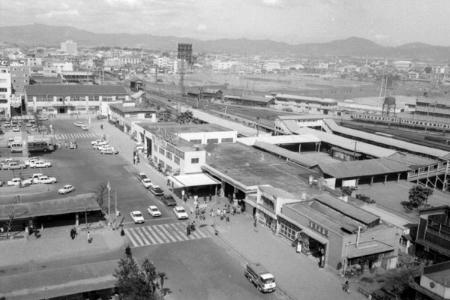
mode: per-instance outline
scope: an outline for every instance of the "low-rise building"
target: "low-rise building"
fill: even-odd
[[[424,267],[423,272],[420,277],[416,278],[410,280],[409,285],[413,290],[414,292],[411,299],[416,300],[441,300],[450,299],[450,261]]]
[[[136,123],[144,121],[155,123],[157,122],[156,112],[154,108],[145,107],[138,105],[134,102],[126,102],[122,103],[110,103],[107,115],[108,119],[113,122],[127,133],[132,134],[132,129],[136,128],[134,131],[138,130],[139,126],[135,125]]]
[[[333,99],[312,97],[306,96],[283,94],[274,94],[274,108],[280,110],[292,112],[306,112],[328,114],[332,114],[337,108],[337,101]]]
[[[12,94],[11,87],[11,75],[10,71],[9,66],[5,65],[0,65],[0,118],[9,118],[11,115],[11,92]]]
[[[26,108],[27,112],[46,112],[55,114],[80,113],[99,113],[107,116],[108,105],[112,102],[121,102],[129,100],[129,94],[123,86],[115,85],[52,85],[29,85],[25,87],[26,99]]]
[[[450,259],[450,206],[446,205],[446,206],[435,207],[424,209],[419,212],[420,219],[417,231],[416,242],[419,251],[422,250],[429,254],[437,262]]]
[[[326,194],[313,196],[310,200],[286,204],[282,208],[278,217],[279,233],[290,240],[299,242],[302,252],[321,257],[322,263],[338,269],[344,270],[354,265],[370,268],[375,267],[383,267],[387,269],[395,268],[397,263],[397,256],[399,245],[399,240],[402,233],[400,228],[380,221],[379,217],[356,206]]]

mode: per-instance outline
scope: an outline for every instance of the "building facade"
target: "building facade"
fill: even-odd
[[[3,118],[9,118],[11,115],[11,93],[12,95],[11,86],[11,75],[9,67],[7,64],[4,64],[0,65],[0,119]]]
[[[69,55],[75,56],[78,55],[77,43],[71,40],[66,41],[61,43],[61,51]]]
[[[337,101],[333,99],[312,97],[295,95],[283,94],[275,94],[274,97],[274,102],[273,106],[275,109],[292,112],[307,112],[314,113],[331,114],[337,110]]]
[[[123,86],[113,85],[29,85],[25,87],[26,107],[26,112],[44,112],[54,114],[81,113],[98,113],[107,116],[108,106],[111,102],[120,102],[129,100],[129,96],[126,90]]]

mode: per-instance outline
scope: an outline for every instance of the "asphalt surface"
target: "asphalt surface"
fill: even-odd
[[[52,153],[41,155],[52,162],[53,166],[47,169],[28,169],[21,171],[25,177],[30,174],[40,172],[50,176],[55,176],[58,181],[56,187],[61,187],[66,184],[71,184],[75,186],[76,190],[66,196],[98,191],[100,185],[110,182],[111,188],[111,212],[114,212],[114,199],[117,192],[117,208],[125,218],[125,228],[137,230],[140,234],[142,228],[155,225],[181,223],[175,217],[171,208],[166,207],[162,202],[150,193],[138,180],[132,167],[128,165],[120,155],[102,155],[91,147],[90,142],[95,139],[94,135],[88,135],[73,124],[73,120],[51,120],[56,136],[60,139],[76,140],[78,144],[78,149],[68,149],[64,147],[64,141],[60,140],[63,146]],[[158,244],[152,244],[132,248],[134,256],[139,259],[149,257],[155,264],[158,270],[166,272],[167,276],[166,286],[169,290],[169,294],[166,299],[281,299],[279,293],[267,294],[261,294],[243,275],[244,267],[235,256],[214,243],[214,237],[208,236],[187,241],[182,238],[181,232],[167,234],[172,240]],[[109,260],[118,258],[123,254],[118,251],[100,256],[73,257],[52,262],[46,262],[42,269],[48,269]],[[24,195],[20,201],[36,201],[61,197],[54,189],[32,195]],[[146,219],[145,225],[134,225],[128,213],[134,210],[141,210]],[[158,206],[162,213],[160,218],[151,218],[145,209],[152,204]],[[16,266],[11,272],[16,274],[29,271],[26,266]],[[11,177],[11,171],[0,171],[0,177]],[[10,156],[8,149],[1,149],[3,158]],[[40,266],[35,266],[34,270],[39,270]]]

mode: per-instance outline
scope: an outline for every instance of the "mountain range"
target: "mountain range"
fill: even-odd
[[[366,39],[355,37],[323,43],[291,44],[269,40],[232,39],[202,40],[169,36],[157,36],[149,34],[105,33],[95,33],[67,26],[54,26],[39,24],[0,27],[0,42],[21,46],[50,46],[59,47],[60,43],[66,40],[74,40],[81,46],[98,47],[100,46],[138,48],[166,51],[176,50],[178,42],[192,43],[194,52],[249,54],[286,54],[316,56],[344,56],[377,57],[408,59],[435,60],[448,62],[450,58],[450,47],[429,45],[422,43],[410,43],[395,47],[383,46]]]

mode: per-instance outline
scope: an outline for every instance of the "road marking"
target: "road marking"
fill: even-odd
[[[191,240],[206,238],[210,237],[199,229],[197,229],[188,236],[186,234],[185,227],[186,223],[179,223],[170,223],[166,224],[152,225],[137,227],[126,228],[125,231],[130,240],[133,247],[138,247],[161,244],[169,243],[182,242]]]

